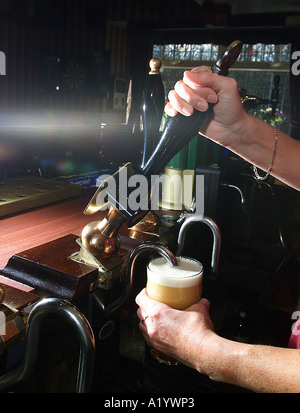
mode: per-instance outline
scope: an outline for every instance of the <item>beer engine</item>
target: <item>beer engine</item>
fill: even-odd
[[[151,176],[159,174],[170,160],[192,139],[193,139],[201,128],[205,128],[206,124],[211,120],[213,105],[209,103],[209,107],[206,112],[194,111],[191,117],[186,117],[180,113],[173,117],[169,118],[159,141],[154,150],[147,160],[143,162],[139,170],[130,172],[130,177],[135,173],[143,175],[150,182]],[[147,213],[150,208],[146,210],[133,210],[123,204],[125,200],[121,198],[115,199],[110,199],[110,194],[107,192],[107,201],[113,203],[106,216],[102,221],[94,223],[84,228],[82,234],[82,244],[85,249],[95,255],[101,257],[106,255],[115,253],[119,248],[118,235],[121,228],[126,222],[129,228],[137,224]],[[221,75],[226,76],[231,66],[235,61],[239,55],[242,47],[241,42],[236,41],[230,44],[216,64],[212,66],[212,72]],[[105,189],[105,181],[99,188],[84,211],[85,214],[89,215],[101,210],[104,205],[98,201],[100,197],[101,191]],[[123,167],[129,169],[129,164]],[[150,202],[150,193],[148,199]]]
[[[159,120],[163,108],[160,78],[156,78],[158,69],[156,63],[149,75],[156,86],[156,96],[160,96],[158,103],[151,99],[144,98],[144,150],[141,165],[134,169],[131,163],[125,164],[117,173],[103,181],[85,209],[83,214],[90,215],[97,213],[103,218],[84,227],[80,236],[71,234],[35,248],[22,252],[11,257],[1,274],[9,279],[26,284],[33,289],[32,296],[26,307],[30,309],[30,303],[35,306],[29,313],[27,335],[24,337],[34,348],[27,347],[24,363],[16,373],[0,375],[0,390],[6,389],[14,380],[21,381],[31,369],[27,364],[36,361],[31,352],[38,351],[33,339],[36,335],[35,329],[39,329],[41,325],[40,320],[44,314],[57,313],[61,309],[64,317],[75,326],[81,345],[81,351],[85,354],[88,361],[89,371],[94,347],[93,329],[102,345],[105,338],[110,335],[113,325],[107,317],[125,304],[130,296],[133,284],[132,267],[140,253],[153,251],[165,256],[175,266],[176,260],[170,250],[163,245],[158,231],[146,232],[141,236],[134,237],[133,230],[146,216],[151,208],[151,186],[145,197],[146,208],[134,208],[126,202],[134,189],[128,187],[128,198],[124,197],[120,189],[121,181],[121,172],[126,172],[127,177],[138,175],[143,176],[149,184],[152,176],[160,174],[167,163],[210,121],[213,114],[212,103],[206,112],[194,111],[193,116],[187,117],[180,114],[169,118],[160,138],[157,143]],[[217,227],[207,217],[195,216],[190,212],[179,221],[179,226],[185,221],[180,232],[178,252],[182,250],[182,243],[185,237],[184,231],[192,222],[203,222],[212,229],[214,237],[214,247],[212,257],[212,273],[216,274],[220,237]],[[229,45],[220,58],[211,69],[213,73],[225,76],[239,55],[242,45],[240,41],[235,41]],[[86,374],[79,368],[78,391],[87,391]],[[110,180],[117,182],[117,193],[110,191]],[[86,317],[75,308],[73,304],[78,305]],[[159,109],[154,115],[153,106]]]

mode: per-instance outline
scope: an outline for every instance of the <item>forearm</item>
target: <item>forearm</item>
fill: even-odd
[[[275,131],[272,126],[252,116],[247,115],[244,120],[240,129],[235,131],[236,136],[231,138],[228,148],[259,168],[265,171],[268,169],[272,158],[275,142]],[[271,173],[271,175],[277,178],[288,185],[300,190],[300,168],[298,168],[300,156],[300,142],[288,136],[282,132],[277,130],[278,137],[276,153]]]
[[[215,335],[203,342],[199,355],[202,360],[198,370],[207,375],[213,380],[239,386],[243,388],[257,392],[267,392],[289,393],[300,392],[300,351],[295,349],[289,349],[257,345],[252,345],[231,341]],[[203,360],[207,361],[203,365]]]
[[[208,102],[214,103],[214,117],[205,131],[199,131],[209,138],[234,152],[266,172],[271,162],[274,149],[275,137],[274,128],[256,117],[250,115],[245,111],[241,101],[237,84],[234,79],[213,74],[207,67],[201,67],[185,72],[183,80],[176,83],[175,88],[169,95],[170,102],[166,107],[166,112],[171,116],[175,116],[178,111],[189,117],[194,110],[207,111]],[[300,171],[298,167],[300,156],[300,141],[291,138],[278,130],[278,141],[276,155],[272,169],[272,175],[289,185],[300,190]]]

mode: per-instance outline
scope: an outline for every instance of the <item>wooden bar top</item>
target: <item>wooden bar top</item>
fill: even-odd
[[[11,257],[24,251],[72,234],[80,236],[83,229],[89,222],[102,220],[107,211],[99,212],[93,215],[84,215],[84,210],[88,204],[95,192],[96,188],[91,189],[84,189],[81,195],[69,199],[64,201],[60,201],[25,212],[16,214],[6,217],[0,218],[0,269],[4,268]],[[156,241],[158,235],[141,232],[130,231],[125,225],[120,231],[121,247],[131,250],[136,247],[139,243],[149,241]]]
[[[58,202],[0,219],[0,268],[5,267],[10,257],[27,249],[32,248],[64,236],[70,234],[80,235],[85,225],[92,221],[100,220],[99,214],[87,216],[82,213],[96,190],[88,190],[84,190],[80,196],[74,197],[67,200]]]

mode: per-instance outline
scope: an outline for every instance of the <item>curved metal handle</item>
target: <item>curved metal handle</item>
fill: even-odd
[[[221,236],[220,231],[216,223],[211,219],[207,217],[204,217],[200,215],[190,214],[186,214],[187,217],[181,226],[178,236],[177,241],[177,247],[176,256],[181,255],[183,248],[186,236],[187,229],[194,223],[203,223],[209,226],[212,231],[214,239],[212,253],[211,261],[210,278],[215,279],[218,271],[219,257],[220,253],[221,241]]]
[[[8,387],[24,380],[33,372],[38,352],[37,348],[39,341],[41,323],[46,315],[51,314],[57,314],[67,320],[74,328],[78,336],[80,345],[80,350],[76,388],[76,392],[81,393],[90,391],[92,380],[92,375],[94,362],[95,342],[93,332],[87,320],[84,316],[77,308],[67,301],[54,298],[48,298],[42,300],[36,304],[30,313],[27,324],[26,343],[26,348],[23,362],[19,368],[0,377],[0,391],[4,390]]]
[[[145,243],[138,246],[130,255],[127,267],[126,278],[126,286],[124,292],[120,297],[120,298],[115,301],[106,307],[105,310],[108,313],[115,311],[125,304],[131,293],[133,284],[134,276],[134,265],[138,257],[141,253],[148,252],[156,252],[160,255],[164,257],[169,261],[171,265],[175,266],[177,265],[177,261],[175,257],[167,248],[162,245],[158,244]]]
[[[240,196],[241,202],[243,204],[245,204],[246,200],[245,201],[245,197],[242,191],[238,186],[227,183],[221,183],[220,185],[224,187],[233,189],[237,190]]]

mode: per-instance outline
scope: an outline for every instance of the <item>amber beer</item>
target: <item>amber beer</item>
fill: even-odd
[[[161,257],[153,260],[148,264],[147,271],[147,284],[146,288],[147,294],[151,299],[164,303],[175,309],[183,310],[196,303],[200,300],[202,293],[202,286],[203,268],[201,263],[194,259],[186,257],[177,257],[178,266],[172,266],[165,258]],[[158,361],[165,364],[178,364],[177,361],[161,353],[154,349],[151,349],[151,352]]]

